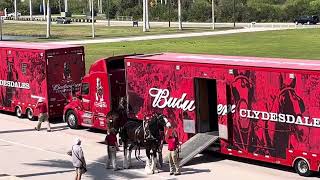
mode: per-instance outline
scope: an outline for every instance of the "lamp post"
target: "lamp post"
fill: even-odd
[[[17,0],[14,0],[14,17],[16,21],[17,19]]]
[[[50,0],[47,0],[47,33],[46,38],[50,38],[51,34],[51,11],[50,4]]]
[[[95,38],[95,34],[94,19],[94,0],[91,0],[91,13],[92,19],[91,17],[92,23],[92,38],[94,39]]]
[[[110,0],[107,0],[107,14],[108,26],[110,26]]]
[[[29,0],[29,7],[30,15],[30,19],[31,21],[33,17],[31,16],[33,16],[32,11],[32,0]]]
[[[43,18],[46,19],[46,5],[45,0],[43,0]]]
[[[181,12],[181,0],[178,0],[178,16],[179,26],[179,30],[182,30],[182,25]]]
[[[233,25],[235,29],[236,18],[235,17],[235,0],[233,0],[233,23],[235,25]]]
[[[171,0],[169,0],[168,6],[169,8],[168,7],[169,13],[168,11],[169,17],[169,22],[168,23],[170,28],[171,26]]]
[[[215,27],[215,10],[214,7],[215,9],[214,1],[215,0],[212,0],[212,28],[214,31]]]

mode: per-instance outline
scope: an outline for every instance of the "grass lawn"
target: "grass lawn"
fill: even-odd
[[[145,33],[142,31],[142,27],[115,27],[113,26],[109,27],[100,25],[95,27],[96,29],[96,37],[99,38],[122,37],[129,36],[152,35],[157,34],[182,33],[192,32],[196,32],[211,31],[211,28],[187,28],[183,30],[185,31],[180,31],[176,28],[151,28],[149,32]],[[91,25],[58,25],[53,22],[51,33],[53,38],[49,40],[61,40],[84,39],[91,39]],[[17,24],[5,23],[3,26],[3,35],[15,35],[45,37],[46,35],[46,24]],[[47,41],[47,39],[31,39],[27,41]]]
[[[111,43],[105,44],[91,44],[86,46],[86,57],[87,69],[95,61],[100,58],[114,55],[134,53],[145,53],[168,52],[199,53],[211,54],[234,55],[249,56],[272,57],[298,58],[309,59],[320,59],[320,33],[320,29],[301,29],[297,30],[271,31],[267,32],[245,33],[219,36],[199,37],[192,38],[174,39],[155,40],[132,42]]]

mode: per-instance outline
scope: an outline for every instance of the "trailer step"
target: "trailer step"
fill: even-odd
[[[215,132],[199,133],[197,134],[190,139],[181,146],[181,151],[179,155],[180,160],[181,158],[180,165],[181,166],[182,166],[188,162],[194,157],[198,154],[200,153],[211,145],[219,139],[218,132],[219,131],[213,131]],[[168,154],[165,158],[165,162],[168,162]]]

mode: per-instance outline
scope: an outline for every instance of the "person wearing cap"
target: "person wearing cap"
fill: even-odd
[[[42,98],[40,98],[37,103],[36,108],[37,108],[39,112],[38,123],[36,127],[34,128],[38,131],[39,131],[41,127],[41,123],[46,121],[47,123],[47,131],[50,132],[51,132],[50,122],[49,121],[48,116],[48,112],[46,103],[44,103],[44,99]]]
[[[72,157],[72,161],[73,165],[75,168],[76,175],[75,176],[75,180],[81,180],[82,173],[83,175],[87,170],[86,166],[86,162],[84,156],[81,146],[81,141],[78,137],[77,139],[76,137],[74,145],[72,147],[71,152],[70,150],[67,154],[71,156]]]
[[[106,169],[109,169],[110,167],[110,162],[112,163],[112,167],[114,171],[116,171],[120,169],[117,167],[116,156],[116,152],[119,151],[119,147],[117,141],[116,132],[114,128],[110,128],[107,133],[107,135],[105,139],[105,144],[107,145],[108,155],[107,159],[106,160]]]
[[[171,133],[166,132],[167,138],[168,136],[167,140],[169,153],[169,159],[170,175],[179,175],[181,174],[180,165],[178,158],[179,144],[179,142],[176,131],[170,127]],[[175,173],[174,171],[175,168]]]

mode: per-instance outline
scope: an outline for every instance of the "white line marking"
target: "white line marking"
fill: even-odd
[[[24,144],[20,143],[7,140],[3,139],[0,139],[0,141],[12,144],[19,146],[21,146],[27,148],[41,151],[49,153],[51,153],[62,156],[66,157],[70,157],[70,156],[66,154],[60,153],[53,151],[47,150],[40,148]],[[129,170],[127,171],[130,171],[134,173],[138,173],[142,175],[146,176],[145,178],[147,178],[147,176],[144,172],[142,172],[138,170],[127,169]],[[91,160],[87,160],[87,162],[90,162],[95,163],[100,165],[105,166],[105,163],[102,163],[98,161]],[[161,179],[167,179],[169,178],[163,177],[157,174],[153,174],[152,176],[156,176]]]

